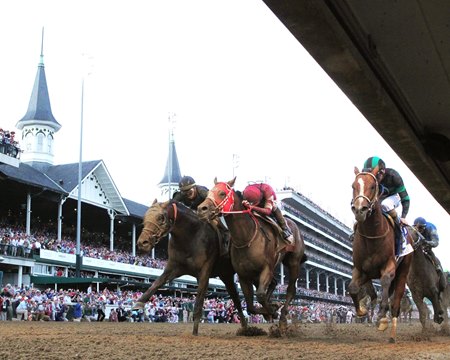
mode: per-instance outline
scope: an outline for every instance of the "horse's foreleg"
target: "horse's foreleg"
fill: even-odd
[[[389,310],[389,289],[393,280],[395,276],[395,262],[390,262],[385,270],[382,274],[380,280],[382,288],[382,293],[381,297],[379,323],[378,330],[383,331],[387,330],[388,324],[388,320],[386,315]]]
[[[194,325],[193,330],[193,335],[198,335],[198,330],[200,321],[202,316],[202,312],[204,303],[204,299],[206,294],[207,289],[209,280],[209,276],[212,272],[208,266],[203,268],[197,279],[198,283],[197,294],[195,301],[194,307],[193,318]]]
[[[239,295],[234,282],[233,279],[233,274],[221,276],[221,280],[223,281],[230,296],[233,301],[235,307],[238,312],[239,318],[240,316],[240,322],[243,329],[247,328],[247,320],[244,315],[240,300]]]
[[[362,284],[369,281],[365,275],[356,268],[354,268],[352,272],[352,279],[348,287],[349,293],[353,301],[355,307],[356,315],[359,317],[365,316],[367,313],[367,309],[361,308],[359,294],[360,289]]]
[[[164,271],[153,283],[137,301],[134,305],[132,309],[144,309],[146,303],[150,298],[161,286],[177,277],[181,275],[181,274],[177,272],[173,269],[167,266]]]
[[[432,295],[429,299],[431,302],[433,307],[434,315],[434,322],[438,324],[441,324],[444,320],[444,311],[441,305],[440,297],[439,295],[439,291],[436,287],[436,289],[431,289],[432,293]]]
[[[247,312],[250,314],[266,314],[266,313],[265,309],[258,309],[254,306],[253,299],[254,292],[253,291],[253,286],[251,282],[250,283],[247,279],[243,279],[240,275],[239,278],[242,291],[244,295],[247,307]]]
[[[268,289],[273,277],[273,272],[269,268],[269,266],[266,266],[260,275],[259,279],[259,283],[257,288],[256,295],[258,301],[263,307],[267,312],[267,314],[272,316],[275,320],[277,317],[277,315],[275,307],[271,305],[268,300],[267,295]]]
[[[412,292],[412,294],[413,300],[417,307],[419,312],[419,319],[422,326],[422,330],[425,330],[427,325],[428,309],[426,305],[423,300],[423,296],[421,293],[420,295],[416,292]]]

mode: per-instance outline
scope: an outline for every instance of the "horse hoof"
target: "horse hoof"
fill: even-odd
[[[132,310],[143,310],[145,306],[146,305],[142,302],[137,302],[133,305]]]
[[[395,339],[391,337],[389,340],[389,343],[396,343],[396,340]]]
[[[388,322],[387,318],[383,318],[382,320],[381,318],[378,328],[379,331],[385,331],[388,327]]]

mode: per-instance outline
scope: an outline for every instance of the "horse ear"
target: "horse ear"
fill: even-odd
[[[157,199],[155,198],[152,204],[153,206],[156,202],[157,204]]]
[[[231,188],[235,186],[234,185],[236,180],[236,175],[232,180],[228,181],[228,184]]]
[[[218,181],[217,182],[217,177],[215,177],[214,180],[214,184],[217,185]]]
[[[355,165],[354,170],[355,175],[356,175],[360,172],[358,168],[358,166],[357,168]]]

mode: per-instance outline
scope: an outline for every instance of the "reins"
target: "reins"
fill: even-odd
[[[238,245],[233,242],[233,237],[231,237],[231,243],[234,247],[239,249],[246,247],[250,247],[252,243],[255,239],[257,235],[258,226],[258,222],[255,216],[251,211],[251,209],[239,210],[232,210],[234,206],[234,191],[228,183],[223,183],[226,187],[227,192],[225,198],[219,203],[216,202],[212,189],[209,193],[207,197],[212,201],[215,206],[215,214],[223,214],[224,216],[236,214],[249,214],[255,224],[255,231],[251,239],[246,243],[242,245]],[[223,210],[227,204],[228,206],[229,210]],[[231,200],[232,204],[228,204]]]

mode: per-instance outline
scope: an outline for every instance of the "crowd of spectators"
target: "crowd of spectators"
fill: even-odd
[[[21,152],[19,143],[15,140],[15,132],[13,131],[5,130],[1,128],[0,129],[0,153],[16,158],[18,158]]]
[[[32,287],[7,284],[0,290],[0,321],[99,321],[128,322],[192,322],[195,299],[195,295],[183,297],[178,297],[155,295],[146,304],[144,310],[132,310],[132,306],[143,293],[139,291],[112,291],[107,289],[97,292],[89,286],[85,292],[73,289],[57,290],[49,288],[42,290]],[[311,300],[302,300],[300,304],[290,305],[288,318],[293,321],[313,323],[334,322],[342,321],[340,316],[341,312],[352,312],[352,307]],[[231,300],[217,297],[204,299],[202,322],[215,323],[240,323],[235,306]],[[244,310],[244,315],[249,323],[261,323],[266,322],[261,315],[249,315],[246,310],[246,302],[242,300],[241,305]]]
[[[24,228],[20,226],[8,226],[0,222],[0,254],[12,256],[31,257],[33,252],[44,249],[70,254],[75,254],[76,250],[76,244],[69,236],[65,235],[59,240],[56,239],[56,235],[46,231],[37,231],[30,235],[27,235]],[[101,237],[96,237],[97,234],[85,234],[84,239],[89,238],[89,241],[83,241],[80,245],[81,255],[86,257],[136,265],[160,269],[164,268],[167,261],[165,260],[153,258],[147,255],[143,256],[134,256],[128,251],[117,248],[111,251],[98,239]]]

